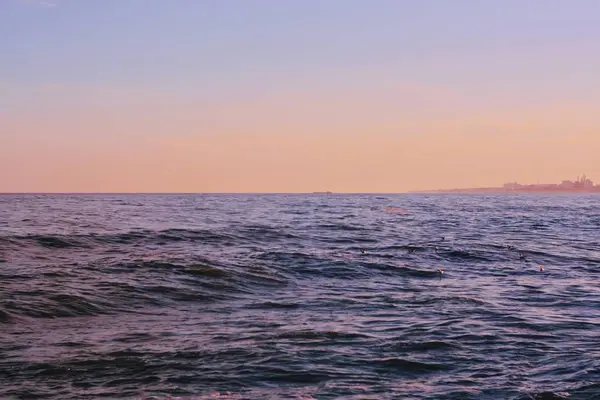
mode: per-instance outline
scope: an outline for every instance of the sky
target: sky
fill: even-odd
[[[585,174],[600,182],[600,2],[593,0],[197,0],[0,0],[0,192],[280,192],[307,192],[318,191],[388,193],[430,189],[499,186],[506,182],[553,183]]]

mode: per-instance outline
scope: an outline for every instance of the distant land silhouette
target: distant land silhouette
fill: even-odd
[[[553,194],[600,193],[600,185],[594,185],[594,182],[584,175],[578,178],[574,181],[566,180],[556,184],[520,184],[516,182],[506,183],[501,187],[464,188],[462,189],[442,189],[415,191],[410,193],[455,193],[478,194]]]

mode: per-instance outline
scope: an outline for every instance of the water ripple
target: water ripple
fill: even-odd
[[[600,287],[597,280],[600,263],[598,196],[255,195],[13,195],[0,198],[0,397],[52,399],[120,398],[139,399],[238,399],[271,398],[307,399],[326,398],[357,399],[393,398],[438,399],[600,399],[600,347],[597,339],[600,326]]]

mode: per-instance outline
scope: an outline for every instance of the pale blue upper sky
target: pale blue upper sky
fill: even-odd
[[[19,82],[138,85],[200,90],[209,97],[224,91],[230,95],[239,91],[309,82],[359,86],[366,77],[390,78],[476,90],[540,90],[563,96],[590,97],[598,88],[598,72],[600,68],[600,3],[594,0],[437,0],[301,0],[53,0],[53,8],[41,1],[3,0],[0,4],[0,81]]]

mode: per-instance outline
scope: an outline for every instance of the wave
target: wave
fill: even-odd
[[[369,337],[368,335],[357,333],[334,331],[299,330],[301,331],[290,331],[281,333],[276,335],[274,339],[291,339],[295,340],[302,339],[309,340],[334,341],[339,342],[351,340],[350,341],[356,340],[359,341]]]
[[[253,304],[246,307],[252,309],[297,309],[301,307],[301,304],[297,303],[285,302],[269,301]]]
[[[434,350],[451,350],[460,347],[456,344],[444,341],[436,341],[414,342],[409,342],[401,341],[393,346],[392,350],[396,351],[407,352],[424,352]]]
[[[315,226],[314,229],[319,230],[326,230],[338,232],[349,231],[360,231],[364,230],[364,227],[347,224],[337,223],[333,223],[325,224],[327,223],[322,223],[320,224]]]
[[[81,247],[83,248],[88,247],[84,243],[80,242],[73,238],[64,237],[42,236],[34,236],[30,238],[37,242],[41,247],[50,248],[55,248],[62,249],[60,248]]]
[[[243,294],[256,293],[285,285],[289,282],[286,277],[270,268],[262,266],[224,265],[205,260],[192,262],[148,261],[126,263],[118,262],[110,264],[88,265],[68,274],[54,272],[24,277],[19,281],[11,283],[12,290],[11,301],[5,302],[4,309],[0,309],[0,323],[14,323],[17,316],[36,318],[55,318],[106,315],[121,313],[137,313],[145,309],[182,303],[212,303],[229,299]],[[62,290],[55,287],[51,279],[60,279]],[[27,290],[16,290],[23,281],[27,281]],[[94,282],[85,285],[86,277],[94,274]]]
[[[271,242],[295,239],[294,235],[284,230],[258,226],[246,226],[242,225],[236,229],[224,231],[201,229],[168,229],[155,231],[149,230],[139,230],[110,234],[97,234],[93,233],[87,234],[61,235],[40,235],[36,234],[5,236],[0,237],[0,242],[5,246],[35,246],[47,249],[89,249],[99,245],[124,245],[147,244],[163,244],[183,242],[215,244],[222,243],[238,244],[251,243],[259,241]]]
[[[0,309],[0,323],[9,323],[13,322],[14,319],[12,315],[8,312],[2,309]]]
[[[105,314],[110,311],[110,304],[83,295],[77,294],[55,293],[55,292],[39,290],[28,296],[23,295],[15,296],[15,300],[5,303],[5,307],[10,310],[7,313],[10,317],[3,322],[10,323],[15,322],[15,317],[48,318],[73,317],[76,316],[92,316]]]
[[[566,400],[573,399],[570,394],[564,393],[557,393],[549,391],[547,392],[541,392],[521,395],[515,400]]]
[[[410,360],[395,357],[383,359],[373,361],[373,363],[377,368],[383,371],[393,370],[397,370],[408,373],[421,373],[445,371],[450,370],[450,367],[442,364],[421,362]]]

